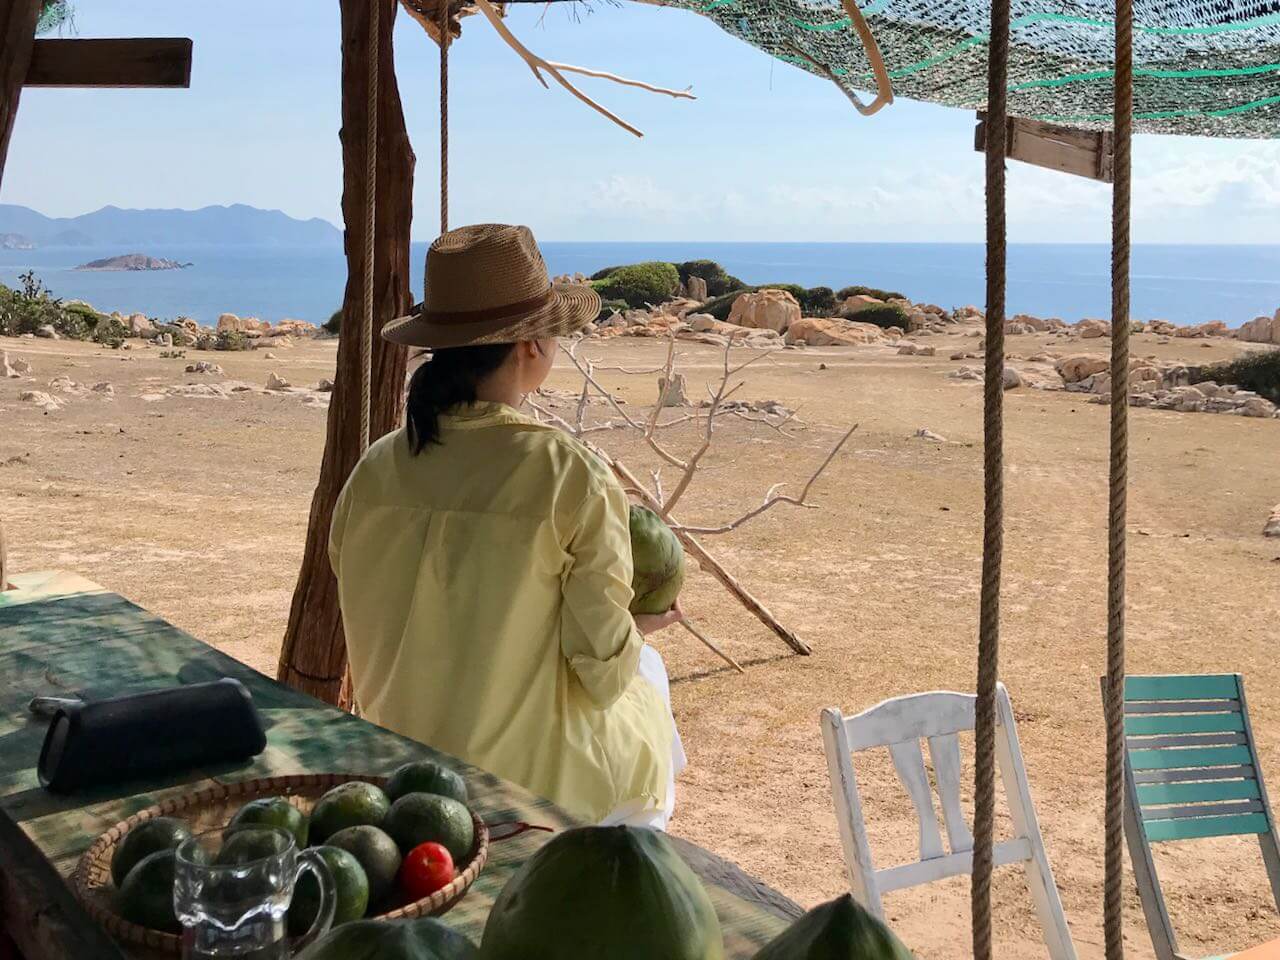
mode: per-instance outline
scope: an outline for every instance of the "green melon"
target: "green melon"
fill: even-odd
[[[490,912],[480,948],[484,960],[723,960],[724,953],[720,924],[708,894],[665,835],[656,831],[619,826],[578,828],[559,834],[524,863],[503,888]]]
[[[887,926],[854,901],[851,895],[846,895],[812,909],[755,955],[754,960],[913,960],[913,956]]]
[[[267,797],[253,800],[245,804],[237,811],[228,824],[228,832],[246,825],[279,827],[293,834],[298,849],[306,848],[308,840],[308,820],[305,814],[283,797]]]
[[[323,860],[332,878],[335,894],[335,908],[332,923],[335,927],[364,917],[369,901],[370,888],[366,873],[357,858],[347,851],[334,846],[325,845],[314,848],[316,854]],[[290,934],[296,936],[306,933],[312,926],[320,910],[320,885],[312,871],[306,871],[299,878],[288,910],[287,921]]]
[[[345,924],[322,937],[299,955],[298,960],[477,960],[478,955],[475,946],[466,937],[433,918],[393,921],[363,920]]]
[[[366,824],[346,828],[330,836],[327,845],[345,850],[356,858],[365,872],[369,887],[369,903],[375,906],[382,903],[392,893],[402,860],[401,852],[394,840],[381,829]]]
[[[474,844],[474,822],[468,807],[454,799],[434,794],[410,793],[397,800],[392,806],[382,826],[405,854],[426,841],[439,843],[448,850],[457,868],[461,870]]]
[[[313,808],[310,819],[310,841],[314,844],[324,844],[333,833],[351,826],[363,825],[380,826],[390,807],[390,802],[384,791],[375,785],[360,781],[351,781],[335,787],[324,794]]]
[[[119,843],[112,858],[111,871],[113,881],[118,889],[132,868],[145,857],[153,853],[165,850],[174,850],[193,835],[185,821],[170,817],[154,817],[132,828]]]
[[[117,896],[117,908],[124,919],[141,926],[171,933],[180,933],[181,926],[175,914],[174,897],[176,850],[168,849],[152,853],[138,861],[124,878]]]
[[[684,551],[676,535],[656,513],[643,506],[633,504],[630,508],[630,532],[633,566],[632,584],[634,596],[630,608],[632,614],[661,614],[670,610],[676,601],[684,581],[685,571]]]
[[[464,804],[468,801],[468,793],[464,780],[457,772],[434,761],[425,760],[407,763],[400,766],[390,776],[385,791],[392,802],[409,793],[429,793],[450,797]]]

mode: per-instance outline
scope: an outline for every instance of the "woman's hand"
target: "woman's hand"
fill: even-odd
[[[634,619],[638,630],[645,637],[684,620],[684,612],[677,601],[670,610],[662,614],[635,614]]]

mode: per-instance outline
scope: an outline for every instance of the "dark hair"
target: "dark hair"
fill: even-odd
[[[502,365],[516,346],[512,343],[503,343],[433,350],[431,359],[421,364],[411,377],[406,410],[406,425],[410,447],[414,454],[420,453],[427,445],[440,442],[439,416],[455,405],[475,403],[478,383]]]

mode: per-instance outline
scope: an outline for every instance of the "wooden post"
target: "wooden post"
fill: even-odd
[[[365,181],[364,172],[367,84],[368,0],[340,0],[342,49],[342,128],[340,133],[344,173],[343,210],[348,271],[334,388],[328,415],[326,442],[310,515],[304,555],[278,664],[278,678],[284,683],[330,703],[337,703],[347,659],[335,580],[326,552],[333,505],[359,455],[360,407],[360,325],[363,281]],[[374,286],[375,320],[372,358],[370,432],[375,439],[397,427],[402,407],[407,350],[384,342],[377,333],[385,322],[408,313],[411,306],[409,253],[414,155],[408,138],[394,68],[392,33],[398,0],[374,0],[381,3],[378,94],[379,124]]]
[[[22,89],[30,66],[35,33],[41,7],[41,0],[0,0],[0,179],[2,175]]]
[[[41,0],[0,0],[0,182],[2,182],[4,168],[22,88],[30,65],[36,27],[41,7]],[[0,521],[0,592],[8,588],[6,551],[2,521]]]

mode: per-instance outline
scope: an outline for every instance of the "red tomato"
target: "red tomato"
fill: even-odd
[[[404,857],[399,874],[399,883],[405,895],[413,900],[425,898],[444,887],[455,878],[455,868],[450,853],[443,845],[433,842],[426,842],[414,848]]]

